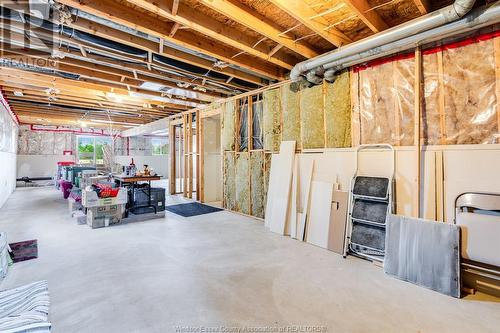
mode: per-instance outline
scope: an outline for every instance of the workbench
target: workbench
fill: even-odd
[[[114,176],[115,181],[117,181],[120,186],[126,186],[130,187],[128,204],[126,205],[126,209],[125,216],[128,217],[128,213],[138,208],[153,208],[156,215],[157,214],[157,210],[156,206],[151,204],[151,181],[161,180],[162,176],[157,175],[155,176]],[[144,182],[148,182],[148,205],[135,206],[133,198],[134,193],[137,183]]]

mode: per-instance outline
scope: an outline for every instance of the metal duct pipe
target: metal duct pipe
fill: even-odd
[[[330,69],[330,70],[325,71],[324,76],[324,80],[326,80],[328,82],[333,83],[336,79],[336,74],[337,70]]]
[[[428,43],[455,35],[479,29],[486,26],[500,23],[500,2],[490,7],[485,7],[479,8],[473,11],[468,15],[460,20],[412,36],[390,43],[379,48],[350,56],[330,63],[324,66],[327,69],[324,75],[325,79],[334,75],[337,71],[365,62],[400,52],[405,51],[423,43]]]
[[[309,71],[306,75],[306,78],[308,82],[315,84],[321,84],[323,80],[322,75],[323,75],[325,71],[324,69],[320,67],[320,68]]]
[[[290,77],[292,81],[298,81],[303,73],[327,64],[334,61],[350,56],[354,54],[364,52],[412,35],[420,33],[459,19],[462,17],[473,7],[475,0],[456,0],[453,4],[434,12],[408,22],[357,42],[353,43],[312,59],[296,64],[291,71]]]

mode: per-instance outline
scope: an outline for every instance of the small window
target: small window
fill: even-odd
[[[104,154],[103,149],[104,145],[112,146],[112,138],[104,136],[77,136],[77,155],[79,164],[96,165],[104,165]]]
[[[152,140],[151,138],[152,146],[152,155],[167,155],[168,153],[168,139],[166,138],[153,138]]]

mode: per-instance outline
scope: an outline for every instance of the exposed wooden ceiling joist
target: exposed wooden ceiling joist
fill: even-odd
[[[266,18],[258,15],[250,9],[236,3],[225,0],[199,0],[200,3],[224,15],[232,20],[249,28],[287,48],[304,57],[309,58],[316,57],[319,53],[310,46],[303,43],[295,42],[289,37],[281,35],[282,31],[273,24]],[[270,54],[272,50],[268,50],[266,54]],[[267,55],[268,57],[272,58],[271,56]]]
[[[172,27],[174,23],[160,21],[151,16],[135,11],[131,8],[120,4],[112,0],[59,0],[60,3],[115,22],[123,25],[163,39],[194,51],[199,52],[223,61],[230,64],[236,65],[263,76],[278,80],[284,79],[285,73],[283,69],[266,61],[262,61],[257,58],[243,54],[236,56],[238,53],[233,49],[222,44],[215,45],[208,39],[202,39],[187,30],[179,30],[173,38],[169,36]]]
[[[78,30],[88,33],[120,43],[147,51],[151,54],[156,47],[157,43],[117,30],[99,24],[82,18],[79,18],[72,26]],[[234,75],[240,79],[249,82],[259,85],[263,84],[262,79],[247,73],[230,68],[224,68],[222,69],[214,68],[213,63],[189,54],[182,55],[182,52],[169,48],[164,48],[161,55],[215,72],[218,72],[230,76]],[[82,42],[63,35],[56,34],[52,34],[40,28],[30,28],[31,32],[36,34],[37,38],[43,39],[51,41],[64,42],[74,45],[79,48],[85,48],[102,52],[110,53],[113,57],[120,58],[127,58],[127,55],[117,53],[115,50],[104,50],[99,48],[92,44]],[[13,30],[17,29],[19,38],[25,38],[19,32],[25,31],[25,26],[19,22],[8,20],[3,20],[0,25],[3,29]],[[120,66],[137,70],[145,71],[146,76],[149,68],[122,62]],[[198,75],[176,67],[168,68],[155,62],[154,66],[160,68],[165,67],[165,70],[174,70],[179,72],[183,72],[188,75]],[[224,85],[224,80],[218,80],[209,76],[204,76],[210,81]],[[230,87],[242,90],[247,90],[249,89],[236,84],[231,84]],[[182,77],[170,75],[170,78],[175,81],[183,81]],[[86,58],[91,58],[88,60],[95,60],[97,56],[87,53]],[[138,62],[142,60],[136,58],[128,60]],[[110,38],[110,36],[116,36],[121,37],[116,39]],[[189,62],[197,59],[202,62]],[[183,82],[190,82],[185,78]],[[14,33],[11,38],[13,38],[17,35]],[[32,44],[37,44],[35,40]],[[167,75],[162,72],[162,76]],[[78,56],[81,56],[80,51]],[[191,84],[196,85],[196,82]],[[70,50],[65,52],[72,52]]]
[[[352,42],[352,40],[334,27],[331,27],[328,21],[324,17],[320,16],[303,0],[269,0],[274,4],[289,15],[291,16],[329,42],[338,47]],[[313,19],[310,17],[316,17]]]
[[[105,82],[121,84],[124,89],[127,85],[141,90],[141,85],[145,82],[149,82],[156,83],[168,88],[180,89],[175,83],[149,77],[138,73],[136,78],[132,72],[131,72],[91,63],[68,58],[60,59],[54,58],[49,61],[41,62],[36,60],[47,60],[47,57],[39,54],[30,54],[30,50],[11,52],[0,42],[0,51],[2,51],[2,58],[7,59],[23,61],[29,60],[32,63],[37,63],[38,67],[52,70],[56,70],[83,76],[92,79],[97,79]],[[212,101],[217,97],[221,97],[221,94],[211,93],[201,93],[189,87],[181,89],[191,91],[200,96],[199,101]]]
[[[22,97],[17,96],[10,93],[6,93],[4,97],[8,98],[9,102],[22,102],[31,101],[41,103],[50,103],[54,105],[64,105],[68,106],[77,107],[106,110],[120,112],[125,112],[137,115],[138,111],[142,113],[146,116],[164,116],[169,113],[178,113],[167,110],[151,109],[150,110],[138,108],[134,109],[116,106],[112,107],[103,104],[87,103],[80,101],[76,101],[69,99],[59,97],[54,101],[48,101],[46,97],[32,94],[26,94]]]
[[[262,43],[255,45],[259,41],[242,33],[232,27],[220,22],[213,18],[193,9],[189,6],[181,2],[178,5],[177,13],[173,14],[171,10],[173,6],[173,0],[166,0],[159,2],[148,0],[126,0],[128,2],[183,26],[199,32],[216,40],[252,55],[287,69],[291,69],[298,59],[285,54],[272,56],[268,55],[271,49]],[[310,48],[297,43],[293,45],[298,54],[308,57],[312,57],[319,54]]]
[[[91,34],[146,51],[154,52],[169,58],[208,70],[235,77],[248,82],[263,86],[264,84],[263,80],[257,76],[229,67],[220,68],[214,67],[214,63],[208,60],[198,57],[194,55],[171,48],[163,47],[163,52],[159,53],[159,43],[134,36],[122,31],[105,26],[96,22],[90,21],[84,18],[79,18],[71,24],[71,27]]]
[[[368,0],[343,0],[357,15],[373,32],[379,32],[389,28],[389,27],[375,10],[372,9],[367,1]]]
[[[76,96],[94,96],[94,98],[99,98],[103,101],[112,101],[118,104],[124,103],[131,101],[142,103],[142,105],[155,105],[169,107],[161,102],[137,97],[117,92],[105,92],[101,90],[78,86],[70,84],[61,80],[50,81],[45,78],[38,76],[27,77],[25,73],[7,72],[3,69],[0,74],[0,84],[3,86],[10,86],[30,89],[37,88],[46,91],[49,89],[56,89],[55,98],[60,94],[76,94]]]
[[[422,15],[424,15],[430,12],[430,5],[428,0],[413,0],[415,4],[419,10]]]
[[[174,112],[183,111],[189,109],[185,106],[167,103],[162,103],[155,101],[147,101],[150,102],[131,100],[123,100],[117,102],[98,96],[92,94],[88,94],[78,90],[62,89],[56,96],[58,100],[67,100],[71,101],[84,102],[102,107],[109,107],[118,109],[122,108],[148,112],[148,110],[144,108],[144,104],[148,104],[154,107],[161,108]],[[15,92],[20,92],[29,96],[37,96],[47,101],[48,96],[46,92],[47,87],[41,87],[29,86],[29,84],[24,83],[20,83],[13,81],[9,81],[7,86],[2,87],[3,91],[14,93]]]
[[[34,113],[27,111],[22,111],[24,112],[19,112],[18,116],[22,124],[45,125],[73,126],[81,127],[82,126],[74,116],[64,116],[42,115]],[[105,129],[109,129],[110,125],[103,123],[90,123],[93,128]],[[119,124],[113,124],[113,129],[120,130],[125,129],[130,127]]]
[[[130,97],[131,92],[145,95],[145,96],[149,95],[151,99],[158,97],[163,97],[163,93],[136,88],[128,90],[120,86],[108,83],[98,82],[92,82],[92,80],[81,79],[79,80],[73,80],[61,77],[54,74],[33,72],[24,71],[19,69],[4,67],[3,66],[0,75],[8,74],[15,75],[24,75],[25,78],[35,81],[44,86],[49,85],[54,85],[69,86],[79,88],[92,90],[100,95],[108,93],[119,94],[126,98]],[[168,98],[172,101],[171,103],[183,105],[190,100],[189,99],[183,100],[177,100],[174,98]]]

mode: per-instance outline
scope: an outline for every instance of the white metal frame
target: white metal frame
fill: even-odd
[[[344,243],[344,249],[343,254],[344,258],[347,256],[349,247],[352,230],[352,213],[354,196],[353,195],[354,184],[357,177],[360,176],[369,176],[359,174],[359,156],[362,151],[379,149],[384,150],[390,150],[392,158],[390,177],[386,177],[389,179],[389,185],[387,199],[389,203],[387,215],[394,212],[395,207],[394,205],[393,196],[395,172],[395,165],[396,159],[395,150],[393,146],[389,144],[364,144],[356,147],[355,168],[354,174],[350,182],[350,189],[348,205],[348,215],[346,221],[347,224],[346,229]],[[368,255],[369,254],[355,254],[371,260],[381,260],[377,257]]]

